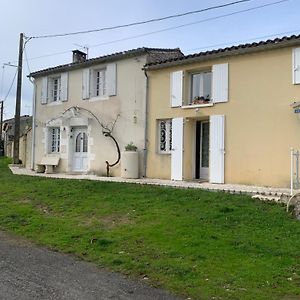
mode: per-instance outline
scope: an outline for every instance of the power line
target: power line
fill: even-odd
[[[5,68],[3,64],[2,69],[1,81],[0,94],[0,100],[2,95],[3,90],[4,76],[4,72]]]
[[[10,93],[12,88],[15,81],[16,76],[18,72],[18,68],[15,73],[12,81],[8,91],[6,95],[3,100],[5,102],[7,99]]]
[[[103,28],[76,32],[64,33],[52,34],[48,35],[32,36],[31,38],[35,39],[60,37],[74,35],[84,34],[96,32],[105,31],[123,28],[135,26],[145,24],[162,21],[164,20],[176,18],[194,14],[196,14],[208,11],[226,7],[235,5],[246,2],[250,2],[254,0],[238,0],[240,1],[236,1],[220,5],[208,7],[203,9],[191,11],[183,13],[168,16],[164,17],[151,19],[143,21],[136,22],[125,24],[108,27],[103,27]]]
[[[26,64],[29,72],[30,74],[31,72],[29,65],[27,54],[26,48],[24,46],[24,51]]]
[[[237,11],[232,13],[220,15],[218,16],[205,19],[202,20],[189,23],[171,27],[155,31],[149,32],[142,34],[132,36],[119,39],[107,42],[105,42],[98,44],[92,45],[88,48],[92,48],[124,41],[137,38],[154,34],[172,30],[189,26],[214,20],[219,19],[230,16],[255,10],[262,8],[279,4],[285,2],[290,1],[288,0],[281,0],[279,1],[273,2],[258,6],[247,9]],[[42,58],[54,56],[62,54],[70,53],[71,49],[66,51],[53,53],[27,59],[30,60],[38,59]],[[296,30],[292,32],[295,32],[299,30]],[[208,46],[204,48],[207,48],[211,46]]]
[[[133,36],[129,37],[102,43],[90,46],[90,48],[95,47],[101,46],[118,42],[132,39],[145,36],[163,32],[172,30],[189,26],[214,20],[242,13],[262,8],[278,4],[289,1],[290,0],[282,0],[274,2],[258,6],[247,9],[241,10],[235,12],[217,16],[201,20],[176,26],[170,27],[163,29],[146,33]]]

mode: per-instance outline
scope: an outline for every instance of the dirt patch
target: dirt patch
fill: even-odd
[[[101,217],[100,221],[103,226],[108,229],[113,229],[113,228],[125,225],[129,225],[134,223],[129,217],[128,215],[111,215],[109,216],[105,216]]]
[[[130,219],[129,215],[123,215],[113,214],[115,215],[101,216],[97,216],[90,217],[90,218],[83,221],[80,225],[86,227],[92,227],[99,226],[103,228],[108,230],[113,229],[117,227],[127,225],[134,224],[133,220]]]
[[[27,197],[25,197],[20,199],[19,198],[18,203],[25,204],[31,204],[32,203],[32,199]]]

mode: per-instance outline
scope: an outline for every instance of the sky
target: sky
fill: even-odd
[[[250,0],[246,2],[226,7],[172,19],[119,29],[94,33],[52,38],[32,39],[26,44],[24,58],[21,114],[31,114],[33,87],[27,76],[30,72],[71,62],[72,58],[72,50],[89,47],[89,58],[100,56],[120,51],[141,47],[180,48],[184,54],[188,54],[235,45],[289,35],[300,34],[299,14],[300,10],[300,0],[278,0]],[[18,57],[19,37],[21,31],[28,37],[52,34],[82,31],[131,23],[192,11],[199,10],[236,1],[236,0],[153,0],[87,0],[83,1],[69,0],[0,0],[0,9],[1,13],[0,24],[0,100],[4,100],[4,119],[14,117],[16,90],[16,80],[13,80],[17,67],[4,65],[8,63],[17,64]],[[259,8],[257,7],[272,3],[275,4]]]

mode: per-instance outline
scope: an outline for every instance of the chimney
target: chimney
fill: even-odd
[[[86,59],[87,54],[79,50],[75,50],[71,51],[73,52],[73,63],[75,63],[84,62]]]

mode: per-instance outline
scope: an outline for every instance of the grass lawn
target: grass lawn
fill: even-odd
[[[0,159],[0,229],[10,231],[50,248],[73,254],[112,270],[124,273],[133,278],[142,278],[153,285],[170,290],[179,295],[199,299],[300,299],[300,222],[293,219],[282,206],[256,201],[247,196],[202,191],[198,190],[99,182],[94,181],[51,179],[12,175],[7,166],[8,159]]]

